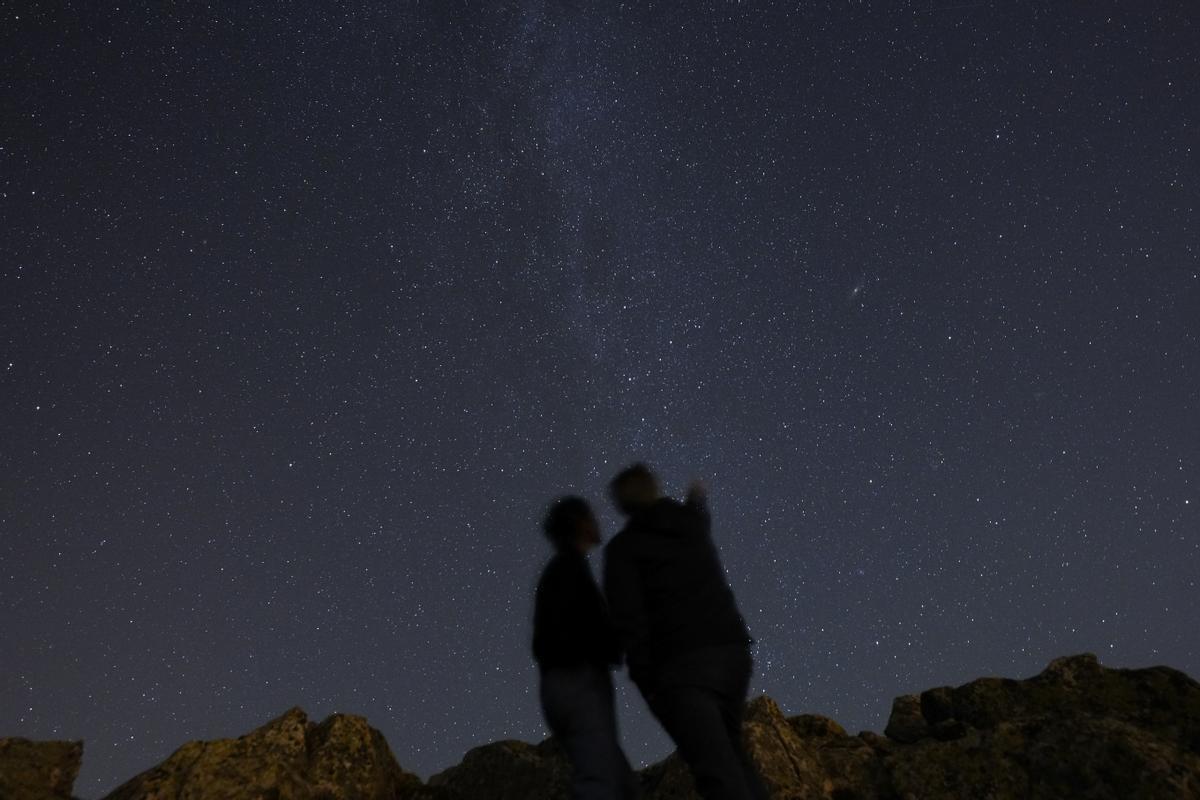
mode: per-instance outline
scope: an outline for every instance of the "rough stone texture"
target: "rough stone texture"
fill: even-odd
[[[418,795],[421,785],[420,779],[401,770],[382,735],[359,717],[334,714],[319,725],[309,722],[304,712],[295,707],[278,718],[240,738],[187,743],[159,765],[131,779],[107,796],[106,800],[334,800],[389,800]]]
[[[640,774],[645,800],[652,798],[656,800],[690,800],[697,797],[690,772],[676,753],[667,758],[642,770]]]
[[[806,715],[785,719],[773,701],[761,697],[748,705],[744,739],[773,798],[780,800],[958,800],[963,797],[996,800],[1050,800],[1054,798],[1200,800],[1200,684],[1172,669],[1115,670],[1103,668],[1091,654],[1055,660],[1042,674],[1024,681],[987,677],[957,688],[941,687],[895,699],[886,737],[867,732],[852,737],[826,718]],[[695,800],[688,774],[674,757],[645,771],[649,800]]]
[[[37,742],[19,738],[2,738],[0,742],[0,797],[4,800],[53,800],[70,798],[74,782],[80,769],[83,746],[81,741],[45,741]]]
[[[550,739],[537,746],[514,740],[506,740],[475,748],[468,752],[461,763],[431,777],[428,786],[436,792],[436,797],[448,800],[472,800],[477,797],[492,800],[554,800],[568,797],[569,767],[562,750]]]
[[[920,698],[916,695],[904,695],[895,698],[885,731],[886,736],[898,742],[911,743],[919,740],[929,735],[929,727],[922,713]]]
[[[774,701],[767,697],[759,697],[748,704],[743,729],[744,744],[757,765],[764,784],[774,798],[802,798],[821,795],[830,790],[832,783],[818,756],[820,737],[809,739],[797,735],[797,726],[791,725]]]
[[[418,777],[403,771],[397,763],[386,741],[380,732],[369,726],[363,717],[339,714],[331,716],[317,726],[310,726],[306,741],[309,753],[308,779],[315,796],[349,800],[393,798],[421,785]]]
[[[987,677],[956,688],[939,688],[923,693],[919,703],[930,734],[884,759],[888,776],[880,788],[902,798],[946,798],[962,796],[1005,798],[1147,798],[1200,798],[1200,685],[1181,672],[1163,667],[1135,670],[1105,669],[1091,654],[1054,660],[1039,676],[1023,681]]]
[[[812,714],[786,718],[770,698],[757,698],[746,707],[745,744],[775,800],[1061,800],[1200,800],[1200,685],[1182,673],[1163,667],[1135,670],[1104,669],[1091,654],[1055,660],[1040,675],[1023,681],[988,677],[957,687],[941,687],[896,699],[884,737],[868,731],[851,737],[833,721]],[[537,745],[505,740],[470,750],[460,764],[432,777],[427,785],[400,769],[381,735],[358,717],[336,715],[317,726],[297,708],[239,739],[187,743],[161,764],[119,787],[107,800],[548,800],[567,799],[569,767],[553,740]],[[67,798],[80,765],[81,743],[0,740],[0,800]],[[691,775],[676,755],[641,771],[646,800],[695,800]]]

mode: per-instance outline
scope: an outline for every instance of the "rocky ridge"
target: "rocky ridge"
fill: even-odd
[[[772,699],[763,696],[750,702],[743,735],[774,800],[946,800],[962,798],[1041,800],[1082,797],[1091,800],[1200,800],[1200,683],[1166,666],[1132,670],[1105,668],[1087,654],[1055,660],[1040,674],[1027,680],[983,678],[958,687],[941,687],[896,699],[884,735],[866,732],[851,737],[834,721],[814,715],[785,716]],[[494,742],[469,751],[461,763],[424,781],[400,768],[382,735],[359,716],[335,715],[318,724],[296,708],[240,738],[187,743],[162,763],[118,787],[107,800],[565,800],[570,769],[556,743]],[[82,743],[0,739],[0,799],[17,800],[68,798],[82,757]],[[692,800],[695,796],[686,766],[674,755],[640,772],[646,800]]]

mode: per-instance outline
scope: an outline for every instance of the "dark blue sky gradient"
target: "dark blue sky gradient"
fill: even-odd
[[[95,798],[190,739],[237,735],[297,704],[319,717],[336,710],[363,714],[386,734],[402,766],[428,776],[486,740],[544,736],[528,645],[531,587],[546,551],[536,526],[546,503],[561,492],[584,492],[615,526],[601,489],[620,465],[644,457],[676,492],[693,476],[706,478],[730,579],[758,641],[756,685],[789,711],[829,714],[851,729],[882,727],[893,695],[986,674],[1031,675],[1056,655],[1090,650],[1110,665],[1168,664],[1200,675],[1200,143],[1200,15],[1188,3],[714,3],[605,5],[521,2],[303,3],[248,11],[236,4],[19,4],[5,8],[0,33],[0,735],[87,740],[78,795]],[[669,746],[621,675],[623,734],[634,761],[656,760]]]

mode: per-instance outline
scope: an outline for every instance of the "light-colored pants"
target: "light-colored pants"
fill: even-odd
[[[545,718],[553,734],[563,746],[572,766],[571,795],[574,800],[630,800],[638,795],[636,779],[619,744],[611,672],[605,667],[589,665],[569,668],[548,668],[541,673],[540,698]]]

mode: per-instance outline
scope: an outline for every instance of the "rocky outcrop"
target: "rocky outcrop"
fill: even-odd
[[[941,687],[896,699],[884,737],[868,731],[851,737],[834,721],[810,714],[786,718],[774,701],[762,696],[748,705],[744,729],[746,746],[774,800],[959,800],[970,797],[994,800],[1061,800],[1068,797],[1095,800],[1200,800],[1200,685],[1180,672],[1162,667],[1138,670],[1105,669],[1090,654],[1056,660],[1039,676],[1023,681],[987,677],[959,687]],[[453,787],[455,800],[565,799],[566,765],[557,751],[507,741],[473,750],[461,764],[430,780],[431,788]],[[674,755],[642,772],[646,800],[694,800],[696,796],[688,768]]]
[[[0,798],[7,800],[69,800],[74,782],[80,769],[83,743],[78,741],[52,741],[36,742],[19,738],[2,738],[0,742]]]
[[[333,715],[320,724],[311,723],[303,711],[295,708],[248,734],[235,739],[190,742],[181,747],[163,763],[131,779],[109,795],[106,800],[221,800],[271,798],[275,800],[395,800],[400,797],[418,796],[422,787],[420,779],[400,768],[382,735],[359,716]]]
[[[941,687],[896,699],[884,736],[868,732],[850,736],[832,720],[812,715],[786,717],[771,698],[759,697],[748,705],[744,731],[746,744],[774,800],[1045,800],[1071,798],[1103,800],[1200,800],[1200,685],[1179,671],[1163,667],[1134,670],[1107,669],[1090,654],[1055,660],[1040,675],[1024,681],[988,677],[957,687]],[[399,768],[382,736],[358,716],[336,715],[317,725],[297,709],[238,739],[188,743],[160,765],[121,785],[107,800],[440,800],[566,800],[570,770],[560,749],[551,740],[535,746],[517,741],[497,742],[470,750],[461,763],[423,782]],[[0,799],[67,798],[79,767],[80,743],[39,743],[0,739]],[[675,755],[641,772],[646,800],[693,800],[696,796],[688,768]]]
[[[1181,672],[1163,667],[1135,670],[1106,669],[1091,654],[1055,660],[1039,676],[1023,681],[998,678],[984,678],[956,688],[942,687],[896,700],[887,732],[897,740],[880,758],[884,780],[880,787],[898,797],[947,798],[969,795],[1002,798],[1166,798],[1200,798],[1200,685]]]
[[[773,703],[763,697],[750,705],[745,732],[747,745],[774,798],[822,798],[826,800],[954,800],[979,797],[994,800],[1056,800],[1062,798],[1200,800],[1200,685],[1180,672],[1162,667],[1138,670],[1105,669],[1090,654],[1056,660],[1039,676],[1023,681],[987,677],[956,688],[941,687],[896,699],[884,738],[870,732],[848,737],[835,723],[820,717],[802,716],[785,720]]]
[[[536,746],[512,739],[475,748],[468,752],[461,763],[431,777],[428,784],[437,797],[446,800],[473,800],[478,797],[493,800],[556,800],[568,797],[569,765],[561,749],[550,739]]]

